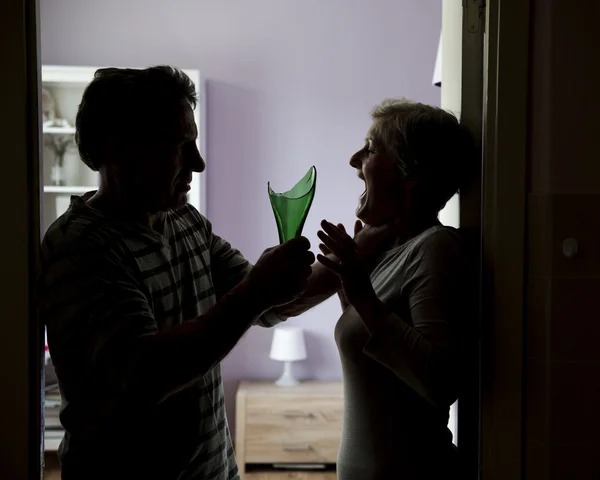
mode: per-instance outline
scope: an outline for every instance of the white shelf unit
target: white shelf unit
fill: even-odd
[[[95,71],[104,67],[42,65],[42,87],[48,91],[54,100],[55,106],[55,119],[66,120],[68,126],[44,126],[42,131],[44,138],[44,146],[41,167],[43,178],[42,213],[42,234],[68,207],[71,195],[79,195],[97,188],[99,179],[97,173],[90,170],[80,159],[74,141],[64,154],[63,169],[64,185],[53,185],[52,173],[55,157],[52,149],[45,144],[53,138],[75,136],[75,119],[78,107],[85,88],[93,79]],[[191,69],[182,69],[195,84],[199,102],[194,112],[199,134],[197,144],[202,156],[206,155],[205,94],[203,79],[199,71]],[[205,176],[195,173],[188,196],[189,202],[197,208],[201,213],[206,214]]]

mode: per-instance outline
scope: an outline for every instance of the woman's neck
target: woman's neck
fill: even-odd
[[[397,222],[397,232],[396,237],[393,243],[392,248],[402,245],[413,238],[417,236],[426,230],[432,227],[441,225],[441,224],[436,214],[435,216],[423,216],[408,222]]]

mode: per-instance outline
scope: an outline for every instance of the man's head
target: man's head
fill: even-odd
[[[76,118],[76,139],[81,158],[92,170],[100,172],[103,186],[109,195],[115,193],[122,197],[133,197],[140,208],[150,213],[180,207],[185,204],[193,172],[202,172],[206,166],[196,147],[197,130],[193,113],[197,100],[193,82],[181,71],[167,66],[158,66],[141,70],[110,68],[98,70],[93,80],[86,88]]]

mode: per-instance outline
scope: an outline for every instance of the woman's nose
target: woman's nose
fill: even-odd
[[[362,164],[362,151],[357,152],[351,156],[349,164],[354,168],[361,168]]]

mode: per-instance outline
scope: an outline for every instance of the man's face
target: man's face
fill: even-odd
[[[193,172],[202,172],[205,168],[205,163],[198,150],[196,140],[198,134],[192,108],[188,105],[182,105],[177,112],[156,120],[164,123],[157,129],[160,133],[148,139],[147,146],[141,149],[141,154],[134,163],[135,167],[133,174],[135,187],[141,196],[142,202],[149,213],[179,208],[187,204],[187,194],[189,190]]]

